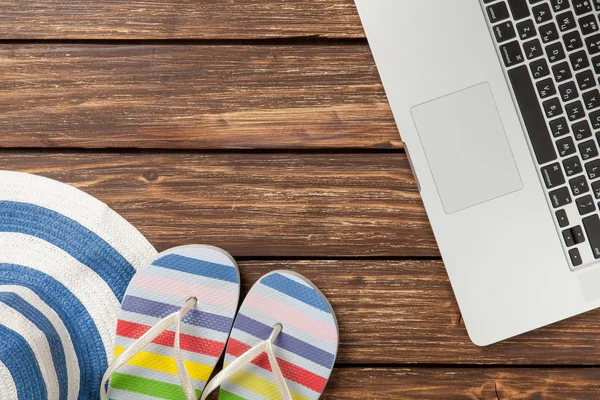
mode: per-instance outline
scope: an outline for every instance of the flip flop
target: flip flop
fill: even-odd
[[[270,399],[317,400],[324,390],[333,368],[338,348],[339,331],[335,315],[331,306],[319,289],[306,278],[293,272],[280,270],[265,275],[251,288],[238,313],[227,346],[224,369],[208,383],[202,395],[203,400],[220,385],[219,400],[259,400]]]
[[[239,299],[240,280],[238,268],[234,260],[227,252],[212,246],[191,245],[174,248],[161,253],[134,275],[123,299],[117,327],[114,360],[105,374],[101,390],[103,399],[125,400],[136,399],[197,399],[209,378],[224,349],[227,338],[231,330]],[[107,398],[105,385],[110,378],[110,384]]]

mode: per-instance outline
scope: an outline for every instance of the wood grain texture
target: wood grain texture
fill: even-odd
[[[598,363],[597,350],[600,346],[600,311],[594,311],[488,348],[479,348],[469,341],[441,261],[339,260],[290,261],[243,261],[249,258],[272,256],[284,258],[358,256],[437,256],[437,250],[404,155],[360,154],[167,154],[25,153],[0,153],[0,168],[34,172],[72,184],[105,201],[142,231],[159,250],[183,244],[206,243],[223,247],[242,260],[241,267],[245,289],[266,272],[280,268],[293,269],[314,281],[329,297],[338,315],[341,332],[340,364],[469,364],[594,365]]]
[[[0,1],[0,35],[5,39],[171,39],[175,38],[216,39],[256,39],[290,37],[314,37],[351,38],[364,36],[362,28],[353,0],[237,0],[233,1],[213,0],[196,1],[192,0],[166,1],[132,0],[81,1],[34,0],[26,3],[11,1]]]
[[[322,399],[333,400],[361,400],[365,399],[382,400],[463,400],[467,399],[492,400],[515,400],[519,399],[538,400],[595,400],[600,398],[600,368],[550,369],[529,368],[519,369],[493,368],[467,368],[463,369],[437,368],[383,369],[351,368],[349,369],[336,369]]]
[[[340,345],[338,362],[342,364],[414,364],[523,365],[598,365],[600,342],[600,310],[593,311],[485,348],[474,345],[469,339],[443,265],[441,261],[391,261],[371,260],[359,261],[337,260],[320,260],[316,261],[246,261],[239,263],[245,290],[265,273],[282,268],[294,270],[312,280],[328,297],[336,313],[340,329]],[[409,383],[401,387],[411,388]]]
[[[449,400],[564,400],[597,400],[600,396],[600,368],[551,369],[531,368],[516,369],[498,368],[461,368],[457,369],[443,368],[335,368],[321,400]],[[209,400],[218,400],[218,395],[209,396]]]
[[[368,47],[358,45],[336,46],[203,46],[183,45],[167,46],[85,45],[14,45],[0,45],[0,129],[3,147],[67,147],[100,148],[105,147],[211,149],[224,148],[401,148],[400,138]]]
[[[0,154],[0,169],[14,169],[37,173],[72,184],[103,200],[137,226],[161,250],[167,246],[201,241],[224,247],[236,256],[317,257],[362,256],[435,256],[439,254],[411,172],[404,154],[296,154],[216,153],[202,154],[176,153],[166,154],[24,153]]]
[[[321,400],[461,400],[597,400],[600,396],[600,368],[551,369],[531,368],[514,369],[500,368],[461,368],[457,369],[443,368],[338,368],[333,373]],[[209,400],[217,400],[219,396],[215,393],[209,396]]]

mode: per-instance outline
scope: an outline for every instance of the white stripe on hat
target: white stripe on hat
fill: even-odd
[[[147,240],[131,225],[122,217],[99,200],[85,193],[74,187],[40,176],[18,172],[8,171],[0,171],[0,200],[7,200],[32,204],[52,210],[74,220],[95,233],[109,244],[117,251],[136,269],[144,264],[147,258],[158,253]]]
[[[59,391],[58,380],[53,360],[51,355],[50,346],[44,333],[40,330],[27,318],[12,308],[0,302],[0,324],[12,330],[21,335],[31,348],[36,358],[46,386],[48,400],[59,400]]]
[[[70,334],[60,318],[52,308],[50,307],[31,290],[25,287],[10,285],[0,285],[0,292],[4,292],[15,293],[41,312],[51,323],[61,339],[65,355],[68,378],[68,398],[71,399],[77,398],[79,391],[79,381],[80,373],[78,361],[73,345]],[[0,399],[11,399],[11,397],[6,397],[0,396]]]
[[[16,387],[14,381],[10,372],[6,366],[0,360],[0,399],[17,399],[18,395]]]
[[[17,264],[31,268],[46,274],[57,280],[79,299],[94,321],[105,348],[107,360],[112,359],[113,345],[116,333],[115,328],[120,304],[110,288],[104,280],[92,270],[75,259],[61,249],[41,239],[18,233],[0,232],[0,263]]]

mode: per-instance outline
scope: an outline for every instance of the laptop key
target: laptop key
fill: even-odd
[[[576,140],[579,141],[588,138],[592,136],[592,132],[589,124],[587,120],[583,120],[573,124],[572,129]]]
[[[558,140],[556,143],[559,155],[562,157],[565,157],[575,153],[576,152],[575,147],[575,145],[572,138],[570,137],[565,137],[565,138]]]
[[[578,92],[577,87],[574,82],[570,81],[559,86],[559,90],[561,97],[561,98],[564,102],[568,102],[575,99],[579,97],[579,93]]]
[[[567,62],[563,62],[553,66],[552,69],[556,82],[560,83],[571,78],[572,78],[572,72],[571,72],[569,64]]]
[[[582,164],[577,156],[575,156],[563,161],[563,166],[565,170],[565,172],[568,177],[576,175],[584,171],[583,170]]]
[[[571,179],[569,182],[570,187],[572,192],[574,196],[578,196],[583,194],[589,192],[589,186],[585,177],[583,176],[578,176],[578,177]]]
[[[554,208],[558,208],[566,206],[568,204],[572,203],[572,199],[568,189],[566,187],[562,187],[551,192],[549,194],[552,204]]]
[[[539,57],[543,55],[543,50],[541,45],[538,39],[534,39],[530,41],[529,41],[523,45],[524,52],[527,59],[531,59]]]
[[[496,38],[497,42],[501,43],[516,37],[516,33],[513,26],[512,22],[508,21],[499,24],[493,27],[494,34]]]
[[[600,111],[595,111],[591,113],[590,114],[590,120],[592,124],[593,129],[598,130],[596,129],[600,129]]]
[[[563,230],[562,234],[564,242],[567,247],[571,247],[575,245],[575,241],[573,237],[573,233],[572,233],[571,229],[565,229],[567,230]]]
[[[534,23],[532,20],[527,20],[519,23],[516,26],[519,37],[523,40],[525,40],[536,36],[536,31]]]
[[[569,57],[572,66],[574,71],[578,71],[586,68],[590,66],[590,61],[589,63],[588,57],[584,50],[582,50],[575,53],[570,54]]]
[[[565,178],[563,174],[559,163],[555,163],[548,166],[541,168],[541,172],[547,189],[549,189],[563,185],[565,182]]]
[[[550,1],[553,11],[558,12],[568,9],[570,5],[569,4],[569,0],[552,0]]]
[[[544,43],[548,43],[553,41],[559,39],[559,33],[557,28],[555,24],[551,22],[540,27],[539,30],[540,35]]]
[[[598,31],[598,22],[595,15],[591,14],[583,17],[579,19],[579,25],[583,34],[586,36],[595,32]]]
[[[505,44],[500,47],[500,51],[505,65],[507,67],[511,67],[520,63],[525,60],[519,44],[517,40],[509,43]]]
[[[563,36],[563,40],[567,51],[573,51],[583,47],[583,43],[580,35],[577,31],[574,31],[567,33]]]
[[[530,65],[530,68],[535,79],[538,79],[546,76],[550,74],[550,71],[547,63],[545,59],[534,60]]]
[[[549,100],[548,100],[543,103],[544,111],[546,114],[547,118],[551,118],[561,115],[563,112],[560,102],[557,98],[553,98]]]
[[[576,200],[577,207],[580,215],[586,215],[596,211],[596,206],[593,198],[589,195],[585,196]]]
[[[487,13],[489,18],[492,23],[498,22],[503,20],[509,18],[509,12],[507,6],[503,1],[498,3],[494,4],[487,7]]]
[[[550,45],[546,46],[546,52],[548,59],[551,63],[553,63],[557,62],[566,58],[566,55],[563,47],[561,43],[557,42]]]
[[[545,3],[544,3],[534,7],[533,6],[532,13],[535,21],[539,24],[549,21],[552,17],[552,14],[549,5]]]
[[[592,180],[597,179],[600,175],[600,160],[595,160],[585,164],[585,168],[588,176],[590,180]]]
[[[518,67],[508,71],[508,73],[523,120],[538,162],[542,165],[555,160],[557,158],[552,139],[536,94],[532,79],[526,66],[522,65]]]
[[[573,8],[574,8],[577,15],[581,15],[592,11],[592,7],[590,1],[591,0],[572,0]]]
[[[552,134],[555,137],[559,137],[569,133],[570,132],[568,123],[564,117],[560,117],[560,118],[550,121],[550,126]]]
[[[587,47],[590,54],[592,55],[596,54],[600,52],[600,34],[596,34],[594,35],[586,38],[585,41]]]
[[[586,70],[586,71],[579,73],[576,75],[576,79],[580,89],[583,91],[593,87],[597,84],[595,80],[594,75],[591,70]]]
[[[529,8],[525,0],[507,0],[512,13],[512,15],[515,20],[519,20],[530,16]]]
[[[583,230],[580,226],[576,226],[571,228],[573,238],[576,244],[579,244],[584,242],[585,240],[585,236]]]
[[[569,221],[565,210],[560,209],[562,210],[555,211],[557,212],[555,213],[557,221],[559,225],[559,227],[563,228],[569,225]]]
[[[568,117],[570,121],[574,121],[584,117],[585,115],[584,107],[581,101],[577,101],[568,104],[564,107],[567,113],[567,117]]]
[[[600,259],[600,217],[596,214],[583,218],[583,223],[593,254],[595,259]]]
[[[542,80],[536,83],[536,86],[538,93],[542,99],[555,95],[557,93],[556,88],[551,78],[550,78]]]
[[[579,151],[584,161],[589,160],[598,156],[598,150],[596,145],[594,141],[590,140],[585,142],[578,145]]]
[[[600,105],[600,91],[597,89],[595,89],[590,91],[583,94],[583,98],[585,105],[588,110],[592,110],[599,107]]]
[[[600,56],[596,56],[592,58],[592,65],[596,74],[600,74]]]
[[[556,18],[560,31],[563,32],[576,28],[577,26],[576,20],[571,11],[568,11],[563,13],[556,16]]]
[[[571,260],[571,262],[574,268],[575,267],[580,266],[582,263],[582,261],[579,250],[576,248],[572,248],[574,249],[569,250],[569,256]]]
[[[592,183],[591,188],[592,188],[592,192],[597,200],[600,199],[600,181],[599,181]]]

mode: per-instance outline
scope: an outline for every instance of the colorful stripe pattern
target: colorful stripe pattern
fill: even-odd
[[[190,297],[197,297],[198,303],[182,320],[180,343],[186,368],[198,393],[203,389],[224,349],[238,305],[240,284],[238,267],[232,257],[222,250],[209,246],[192,245],[174,248],[160,254],[149,265],[138,270],[127,289],[117,324],[115,350],[115,358],[163,318],[179,310]],[[137,398],[142,394],[147,398],[172,399],[185,399],[178,377],[173,351],[175,333],[173,327],[160,335],[148,346],[134,357],[116,373],[112,375],[110,382],[109,397],[115,400],[125,400]]]
[[[113,351],[114,331],[121,300],[130,279],[145,260],[154,256],[157,252],[140,233],[106,205],[73,187],[43,177],[0,170],[0,300],[0,399],[38,399],[58,400],[75,399],[98,399],[100,381]]]
[[[225,361],[226,365],[260,342],[267,339],[278,322],[284,327],[274,344],[274,350],[280,368],[285,378],[294,400],[314,400],[319,398],[324,390],[334,365],[338,346],[338,328],[334,312],[322,293],[309,281],[303,277],[290,271],[275,271],[260,279],[252,288],[244,301],[236,318],[226,352]],[[280,399],[279,391],[275,385],[267,355],[263,353],[241,372],[222,385],[219,400],[249,400]]]

